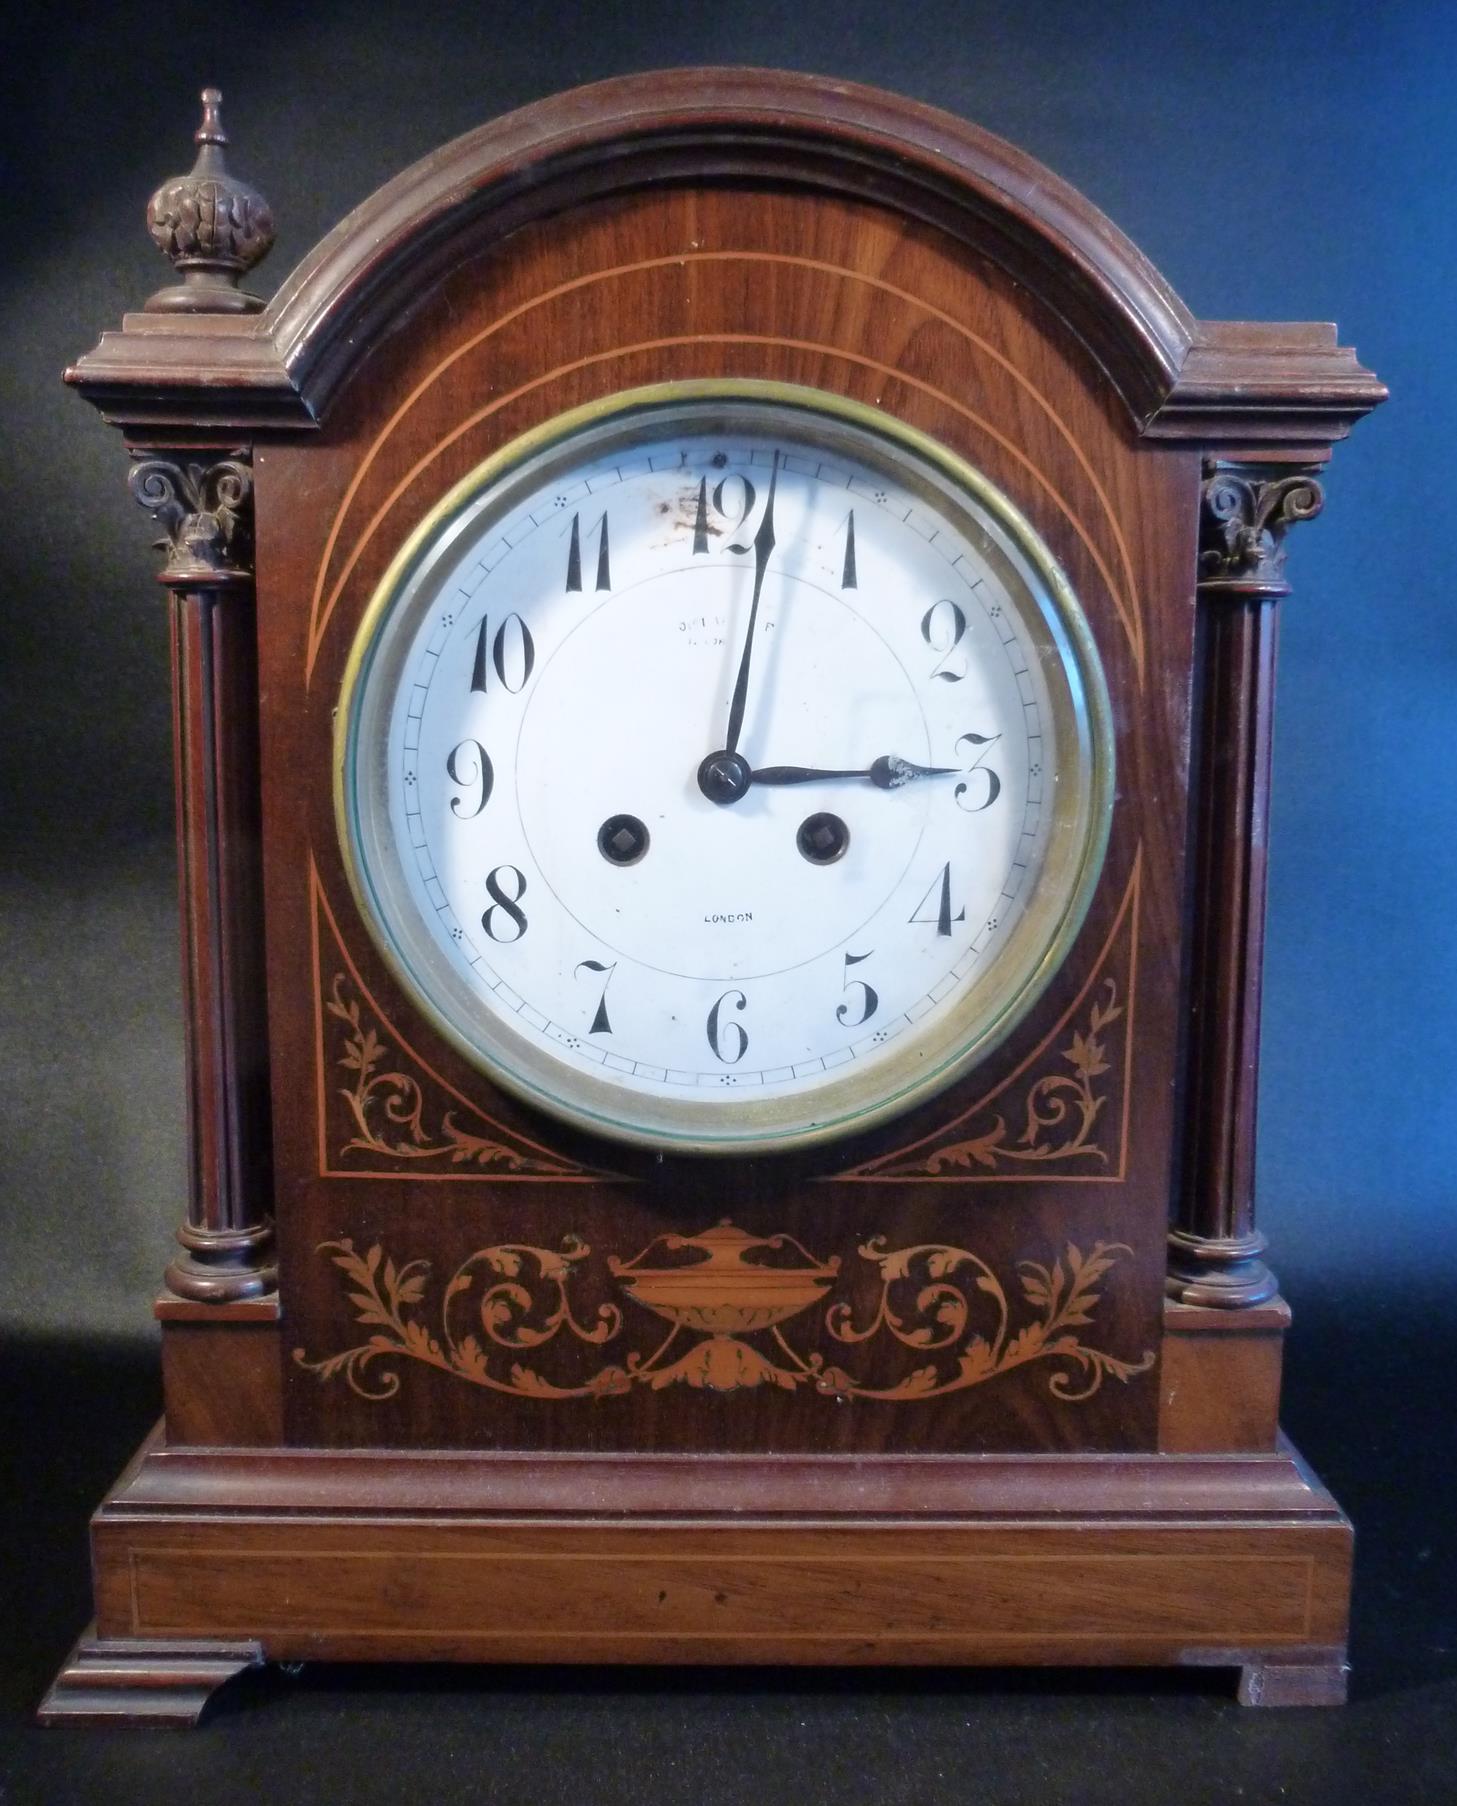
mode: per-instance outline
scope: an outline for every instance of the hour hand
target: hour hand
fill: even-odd
[[[829,780],[850,779],[867,780],[881,789],[897,789],[920,778],[953,774],[957,768],[928,767],[916,764],[894,754],[878,756],[868,767],[851,769],[814,768],[794,765],[772,766],[753,769],[750,780],[754,785],[784,786]]]

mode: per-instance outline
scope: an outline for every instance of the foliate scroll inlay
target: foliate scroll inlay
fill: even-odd
[[[1285,571],[1285,536],[1290,526],[1320,514],[1324,499],[1320,484],[1309,472],[1290,473],[1212,461],[1207,465],[1202,495],[1199,582],[1202,592],[1278,597],[1290,593]]]
[[[1110,1154],[1098,1134],[1098,1124],[1109,1098],[1105,1082],[1112,1071],[1106,1034],[1124,1016],[1116,979],[1108,977],[1088,1010],[1086,1020],[1059,1051],[1060,1069],[1046,1072],[1032,1084],[1020,1106],[1020,1126],[998,1114],[983,1132],[936,1147],[926,1158],[925,1168],[929,1175],[976,1167],[992,1171],[1009,1166],[1034,1166],[1084,1155],[1107,1168]]]
[[[1008,1076],[964,1111],[915,1140],[831,1176],[835,1182],[960,1183],[1065,1180],[1116,1183],[1124,1178],[1128,1151],[1141,886],[1141,855],[1136,861],[1115,919],[1085,983],[1044,1039]]]
[[[318,1172],[332,1178],[398,1178],[408,1175],[413,1183],[490,1180],[494,1185],[507,1182],[578,1181],[616,1177],[558,1153],[497,1118],[475,1098],[452,1085],[393,1022],[354,964],[315,868],[310,866],[310,891],[313,911],[312,974],[314,989]]]
[[[129,487],[135,500],[153,516],[164,531],[154,546],[168,555],[160,581],[178,588],[211,586],[251,578],[253,477],[247,450],[238,450],[212,462],[186,461],[177,457],[150,454],[136,460],[129,475]]]
[[[755,1237],[726,1221],[698,1235],[663,1234],[631,1259],[607,1258],[605,1276],[582,1239],[569,1235],[558,1250],[508,1242],[476,1250],[450,1275],[427,1319],[428,1262],[396,1264],[377,1243],[362,1255],[347,1238],[320,1246],[343,1275],[362,1340],[317,1360],[298,1347],[293,1360],[325,1382],[341,1377],[361,1399],[380,1401],[398,1393],[403,1363],[418,1363],[475,1386],[539,1400],[600,1399],[680,1384],[723,1393],[766,1386],[835,1401],[909,1402],[964,1391],[1031,1364],[1044,1366],[1048,1394],[1064,1404],[1088,1400],[1110,1376],[1124,1383],[1153,1366],[1152,1350],[1130,1360],[1083,1338],[1102,1298],[1101,1287],[1128,1247],[1096,1241],[1086,1255],[1072,1243],[1053,1261],[1019,1260],[1013,1285],[971,1249],[941,1242],[889,1248],[879,1235],[860,1245],[857,1273],[845,1273],[839,1255],[820,1261],[791,1235]],[[633,1340],[642,1316],[622,1310],[621,1297],[670,1326],[667,1333],[581,1372],[580,1350]],[[542,1361],[550,1344],[579,1349],[576,1374],[542,1372],[519,1355]],[[577,1307],[571,1292],[585,1277],[596,1301]]]
[[[581,1170],[540,1155],[502,1135],[465,1128],[449,1106],[427,1117],[428,1099],[419,1080],[401,1064],[378,1029],[369,1022],[346,974],[335,973],[324,1009],[340,1031],[335,1063],[345,1081],[336,1088],[348,1114],[350,1127],[339,1153],[370,1155],[406,1165],[432,1163],[502,1175],[564,1176]]]

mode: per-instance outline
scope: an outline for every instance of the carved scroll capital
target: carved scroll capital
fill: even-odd
[[[168,556],[159,580],[175,588],[206,587],[252,579],[252,474],[248,451],[238,449],[210,463],[164,454],[140,455],[128,476],[131,493],[162,527],[163,536],[153,543]]]
[[[212,88],[202,91],[203,118],[194,138],[199,150],[191,173],[166,180],[154,193],[147,208],[147,224],[154,243],[168,256],[182,280],[157,292],[145,303],[148,311],[246,313],[260,310],[264,302],[236,286],[240,277],[264,257],[274,241],[272,211],[261,195],[226,169],[224,148],[228,141],[220,120],[221,93]]]
[[[1275,598],[1290,593],[1285,572],[1285,535],[1292,524],[1319,515],[1324,501],[1322,488],[1312,472],[1211,459],[1206,463],[1201,502],[1199,557],[1199,587],[1201,594]]]

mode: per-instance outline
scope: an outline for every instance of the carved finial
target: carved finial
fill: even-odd
[[[1325,500],[1319,483],[1310,472],[1291,472],[1211,460],[1205,467],[1200,537],[1199,584],[1202,593],[1221,592],[1236,595],[1277,597],[1290,593],[1285,573],[1285,535],[1290,525],[1317,516]]]
[[[238,288],[238,279],[265,256],[273,241],[273,221],[268,205],[257,191],[227,172],[223,148],[228,141],[220,121],[221,92],[211,87],[202,92],[203,116],[194,138],[200,149],[190,174],[170,179],[155,192],[146,211],[150,234],[181,275],[183,281],[160,290],[145,303],[149,311],[208,312],[253,312],[262,308],[262,300]]]
[[[200,145],[208,144],[225,145],[228,141],[220,120],[221,91],[214,88],[202,90],[203,118],[193,140]]]

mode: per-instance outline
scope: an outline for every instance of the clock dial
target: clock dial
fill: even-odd
[[[561,423],[488,464],[451,495],[395,562],[360,633],[339,717],[341,827],[357,892],[381,950],[431,1018],[476,1062],[534,1101],[602,1131],[647,1143],[744,1150],[846,1131],[903,1107],[989,1049],[1031,1003],[1076,927],[1100,862],[1112,779],[1104,688],[1082,618],[1060,572],[1013,507],[980,477],[878,415],[809,391],[657,390]]]

